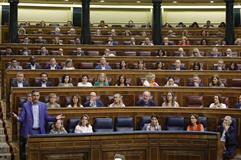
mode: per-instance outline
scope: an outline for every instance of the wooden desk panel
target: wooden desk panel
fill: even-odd
[[[105,96],[108,100],[108,96],[112,96],[116,93],[121,93],[124,97],[123,102],[130,105],[127,106],[134,106],[139,99],[143,92],[147,90],[151,92],[153,99],[157,105],[161,105],[163,101],[162,97],[166,95],[167,92],[174,92],[178,102],[179,102],[180,106],[188,106],[186,99],[187,96],[203,96],[204,98],[203,103],[204,107],[208,107],[213,101],[213,95],[219,95],[225,97],[233,98],[237,101],[237,98],[240,94],[240,88],[202,88],[182,87],[177,87],[173,88],[161,87],[152,88],[144,87],[127,87],[129,88],[123,87],[79,87],[81,88],[74,87],[66,88],[62,87],[58,87],[36,88],[30,87],[28,88],[11,88],[10,108],[10,112],[11,111],[17,112],[19,107],[18,102],[21,97],[26,97],[27,93],[29,93],[33,90],[36,89],[40,91],[42,97],[45,97],[54,92],[60,97],[62,98],[66,97],[70,97],[77,94],[82,97],[88,96],[90,92],[95,91],[99,95],[104,98]],[[230,105],[231,109],[235,102],[233,101]],[[109,99],[107,104],[111,104],[110,103]],[[62,107],[66,106],[62,104]]]
[[[31,136],[28,141],[28,152],[29,160],[40,160],[44,159],[53,160],[61,160],[59,159],[71,160],[76,159],[76,155],[83,155],[78,158],[78,160],[113,160],[116,153],[124,155],[126,159],[131,160],[168,160],[173,159],[184,160],[188,159],[199,160],[220,160],[222,156],[221,151],[221,145],[219,141],[219,135],[216,133],[211,133],[207,132],[194,134],[189,132],[185,133],[178,133],[161,132],[153,133],[143,132],[137,133],[116,134],[96,134],[78,135],[56,136]]]
[[[149,69],[156,69],[156,65],[159,61],[165,64],[163,68],[166,69],[170,69],[170,68],[174,63],[176,59],[178,59],[183,63],[187,70],[192,70],[192,66],[194,62],[198,62],[203,64],[203,70],[212,70],[215,63],[216,64],[217,64],[219,60],[223,60],[227,68],[232,62],[238,63],[237,64],[241,63],[241,57],[235,57],[231,58],[223,57],[172,57],[166,57],[146,56],[117,56],[113,57],[106,57],[107,62],[111,65],[113,69],[119,69],[121,61],[123,60],[126,62],[128,70],[129,69],[135,69],[136,66],[139,60],[146,64],[146,68]],[[69,55],[63,56],[56,56],[50,55],[46,56],[35,56],[36,60],[36,62],[40,64],[44,70],[45,65],[49,63],[49,60],[54,56],[56,60],[61,66],[68,58],[72,59],[74,65],[76,69],[80,69],[82,68],[81,63],[92,62],[94,66],[93,69],[95,69],[95,67],[100,61],[101,56],[67,56]],[[2,70],[4,71],[7,67],[13,58],[17,60],[23,68],[26,68],[26,64],[30,62],[30,56],[2,56],[1,58],[1,62]]]
[[[182,47],[187,53],[191,52],[193,48],[199,48],[201,52],[202,51],[206,53],[212,52],[211,51],[214,46],[209,45],[205,46],[196,45],[186,46],[180,46],[176,45],[170,46],[163,46],[159,45],[151,46],[144,46],[138,45],[134,46],[122,45],[115,46],[97,45],[72,45],[68,44],[60,45],[47,44],[43,45],[35,44],[14,44],[6,43],[4,44],[0,44],[0,50],[3,50],[7,48],[10,48],[17,53],[22,49],[26,47],[31,50],[33,54],[37,54],[37,50],[38,50],[43,46],[45,46],[49,51],[53,50],[57,50],[61,47],[64,51],[64,55],[72,55],[72,51],[76,50],[77,47],[81,47],[84,51],[94,50],[96,51],[97,50],[103,53],[106,48],[108,48],[111,50],[119,52],[130,51],[147,51],[156,52],[159,50],[163,50],[168,52],[173,53],[178,50],[179,47]],[[241,46],[231,45],[227,45],[225,46],[216,46],[219,50],[219,51],[224,53],[228,47],[232,49],[232,51],[240,52]]]
[[[141,86],[144,79],[146,75],[150,72],[154,73],[156,76],[156,80],[160,86],[164,86],[166,83],[167,77],[173,76],[177,79],[181,79],[180,80],[179,86],[188,86],[188,84],[193,75],[197,74],[202,80],[204,86],[208,87],[211,78],[214,74],[218,74],[221,79],[226,79],[227,86],[232,86],[228,83],[234,78],[237,79],[241,79],[241,75],[236,73],[240,71],[224,71],[220,72],[214,71],[175,71],[165,70],[161,71],[153,70],[146,70],[142,71],[138,70],[104,70],[106,71],[98,70],[73,70],[69,71],[61,70],[57,71],[45,70],[23,70],[24,75],[26,80],[30,83],[30,86],[35,87],[35,79],[39,79],[41,72],[47,72],[49,80],[53,82],[53,84],[58,84],[59,80],[63,75],[68,74],[72,78],[72,82],[75,87],[80,80],[82,75],[88,74],[90,80],[95,81],[100,73],[105,73],[110,81],[111,86],[115,85],[120,75],[124,75],[131,84],[131,86]],[[5,97],[10,93],[11,84],[11,80],[16,77],[16,73],[19,71],[7,71],[4,75],[4,80],[3,78],[4,85],[3,90]]]
[[[128,36],[112,36],[105,35],[101,36],[91,36],[91,40],[93,44],[94,41],[101,41],[104,43],[102,44],[107,44],[108,38],[111,37],[112,37],[113,41],[117,41],[119,45],[120,44],[123,44],[124,41],[130,41],[131,37],[132,36],[126,37]],[[41,35],[43,38],[44,39],[48,42],[45,43],[50,44],[54,43],[51,41],[55,38],[53,37],[59,37],[61,41],[62,40],[63,40],[63,44],[70,44],[70,40],[75,40],[76,38],[80,38],[80,36],[78,35],[73,36],[65,35]],[[36,35],[31,34],[31,35],[22,36],[22,35],[19,36],[19,40],[20,42],[26,37],[28,37],[30,39],[30,43],[35,43],[35,41],[40,35]],[[223,40],[223,38],[221,37],[208,37],[207,40],[210,45],[214,45],[215,43],[215,42]],[[190,37],[188,39],[190,43],[190,44],[197,45],[199,44],[202,37]],[[145,39],[145,37],[141,36],[134,36],[136,41],[136,44],[141,44]],[[174,44],[179,44],[179,41],[181,41],[181,37],[175,37],[173,38],[169,38],[169,40],[174,42]],[[146,37],[149,37],[151,40],[151,36],[150,35]]]

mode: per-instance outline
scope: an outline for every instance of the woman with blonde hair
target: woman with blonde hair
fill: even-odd
[[[115,93],[117,94],[114,94],[114,102],[113,103],[108,106],[110,107],[125,107],[125,103],[124,105],[122,98],[123,98],[119,93]]]
[[[143,86],[148,87],[158,87],[159,86],[158,83],[155,82],[155,74],[153,73],[148,73],[146,76],[146,80],[144,81]]]
[[[73,70],[76,68],[73,66],[73,62],[72,59],[68,58],[68,60],[67,58],[64,64],[63,70]]]
[[[109,82],[108,81],[105,73],[100,73],[98,77],[98,79],[94,84],[94,86],[98,86],[101,87],[105,86],[109,86]]]

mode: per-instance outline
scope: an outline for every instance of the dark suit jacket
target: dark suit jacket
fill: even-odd
[[[225,143],[226,151],[224,151],[224,155],[223,153],[224,158],[229,158],[235,155],[235,151],[237,146],[237,141],[236,132],[235,128],[231,125],[228,130],[225,134]],[[220,132],[221,137],[224,129],[224,128],[221,124],[218,128],[218,132]]]
[[[11,86],[14,87],[18,87],[18,84],[16,79],[14,79],[13,81],[12,79]],[[28,87],[29,85],[30,84],[26,81],[23,81],[23,87]]]
[[[235,106],[235,108],[240,109],[241,109],[241,103],[236,103]]]
[[[111,70],[112,69],[109,65],[105,65],[105,70]],[[102,69],[101,65],[97,65],[95,69]]]
[[[189,82],[191,83],[188,83],[188,86],[194,87],[194,83],[193,82]],[[199,84],[199,87],[203,87],[204,86],[202,82]]]
[[[96,102],[96,107],[103,107],[104,105],[101,100],[97,99]],[[84,103],[84,107],[90,107],[90,101],[88,101]]]
[[[173,67],[172,65],[170,69],[172,70],[176,70],[176,68],[173,64]],[[180,70],[185,70],[185,68],[186,67],[182,66],[181,65]]]
[[[19,122],[22,124],[21,131],[20,135],[26,138],[28,135],[32,135],[33,121],[32,103],[31,102],[27,102],[23,104],[23,107],[20,113],[19,118]],[[57,119],[53,117],[49,117],[47,111],[47,107],[45,103],[39,102],[38,101],[39,109],[39,120],[40,130],[40,134],[45,134],[46,132],[45,127],[48,121],[54,121]]]
[[[47,64],[45,67],[45,69],[51,69],[50,64]],[[55,68],[56,69],[61,69],[61,66],[57,64]]]
[[[218,66],[213,66],[213,70],[218,70]],[[222,67],[222,70],[226,70],[226,68],[224,67]]]
[[[156,106],[155,102],[151,100],[150,99],[147,103],[142,99],[141,99],[137,102],[137,106]]]
[[[35,63],[35,69],[41,69],[41,66],[37,63]],[[26,64],[26,69],[31,69],[31,64],[29,63]]]
[[[37,80],[36,86],[41,87],[42,85],[42,81],[40,79],[38,82]],[[52,86],[52,82],[51,81],[47,81],[46,85],[47,87]]]
[[[161,44],[162,45],[174,45],[174,43],[170,41],[169,42],[165,44],[163,41]]]

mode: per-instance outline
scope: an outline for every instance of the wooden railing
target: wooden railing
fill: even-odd
[[[94,134],[51,136],[31,136],[28,140],[28,160],[40,160],[44,159],[53,160],[60,159],[71,160],[75,159],[84,160],[113,160],[116,154],[120,154],[129,160],[166,160],[173,159],[184,160],[188,159],[211,160],[218,160],[222,159],[222,152],[221,145],[219,141],[219,134],[208,132],[201,133],[179,132],[150,132],[152,133],[144,132],[135,132],[131,133],[118,133]]]

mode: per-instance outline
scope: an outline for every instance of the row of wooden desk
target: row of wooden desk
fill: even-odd
[[[113,37],[112,38],[114,42],[113,46],[114,45],[120,45],[127,44],[129,43],[125,41],[130,41],[131,37],[130,35],[129,37],[123,36],[114,36],[116,37],[110,36],[91,36],[91,41],[93,44],[102,45],[108,45],[109,37]],[[47,44],[55,44],[54,39],[55,37],[59,37],[59,39],[63,42],[60,44],[71,44],[75,43],[76,38],[80,38],[80,36],[79,35],[71,36],[50,35],[49,35],[41,35],[43,39],[45,39]],[[207,41],[207,45],[214,45],[219,43],[223,41],[223,37],[209,37],[204,39],[208,40]],[[34,44],[36,40],[40,35],[23,35],[19,36],[19,40],[24,43],[24,38],[27,37],[30,39],[30,44]],[[189,40],[190,45],[200,45],[200,41],[204,38],[200,37],[191,37],[187,39]],[[145,41],[145,37],[141,36],[135,36],[135,40],[137,45],[138,45],[142,44],[143,41]],[[182,38],[180,37],[175,37],[177,38],[175,38],[173,37],[168,39],[174,43],[174,45],[178,45]],[[8,41],[2,41],[5,43]],[[151,38],[150,36],[147,37]]]
[[[106,48],[108,48],[113,51],[119,52],[132,51],[137,51],[135,52],[144,51],[156,52],[160,50],[161,50],[169,52],[173,52],[177,51],[180,47],[184,49],[184,51],[189,52],[190,52],[195,48],[199,48],[199,50],[204,52],[206,53],[210,53],[214,47],[218,48],[219,51],[224,53],[225,52],[227,48],[231,48],[234,51],[240,52],[241,47],[237,45],[216,46],[210,45],[203,46],[197,45],[184,46],[176,45],[166,46],[162,45],[148,46],[134,45],[136,46],[122,45],[115,46],[101,45],[79,45],[67,44],[63,45],[43,44],[29,44],[7,43],[3,43],[5,44],[0,44],[0,49],[3,50],[7,48],[12,48],[13,51],[16,51],[17,54],[19,50],[20,50],[26,47],[31,50],[32,50],[33,53],[37,53],[37,49],[38,50],[43,46],[50,50],[57,50],[61,47],[64,51],[65,55],[72,54],[72,51],[75,51],[77,47],[79,47],[83,49],[81,50],[88,51],[99,51],[103,53]]]
[[[218,88],[214,89],[208,88],[199,88],[195,89],[191,88],[154,88],[138,87],[122,88],[116,87],[82,88],[48,88],[12,88],[10,100],[11,100],[10,104],[7,108],[7,113],[13,112],[18,112],[19,108],[19,99],[22,97],[26,97],[26,94],[30,92],[34,89],[38,89],[41,93],[41,97],[47,96],[54,91],[58,96],[63,97],[75,95],[83,96],[87,96],[91,91],[95,91],[98,95],[103,96],[107,96],[112,95],[118,92],[124,96],[128,97],[129,104],[136,102],[139,98],[143,91],[147,90],[151,92],[153,96],[153,100],[158,104],[160,104],[161,98],[164,94],[170,91],[174,92],[178,98],[178,101],[182,107],[186,100],[185,96],[201,96],[212,97],[215,95],[220,94],[223,96],[236,98],[234,99],[237,100],[237,98],[240,94],[240,88]],[[185,108],[173,108],[169,109],[154,107],[155,108],[144,107],[140,107],[138,110],[136,107],[132,108],[127,107],[125,108],[114,109],[112,108],[103,108],[93,109],[89,108],[69,109],[65,108],[49,110],[49,113],[55,115],[62,113],[68,117],[66,118],[76,117],[80,117],[81,114],[85,113],[89,114],[90,113],[95,115],[92,117],[109,116],[111,115],[107,113],[115,112],[116,116],[125,116],[145,115],[154,113],[159,114],[159,111],[163,116],[174,115],[181,115],[185,114],[196,113],[201,114],[208,117],[216,116],[216,120],[222,117],[227,114],[231,114],[231,116],[238,117],[240,118],[241,110],[229,109],[221,109],[195,108],[191,109],[190,107]],[[17,131],[16,127],[13,123],[13,136],[15,140]],[[209,115],[209,111],[213,115]],[[212,124],[216,125],[216,123]],[[144,113],[141,112],[148,112]],[[167,113],[170,112],[170,114]]]
[[[89,80],[93,82],[98,79],[98,75],[101,73],[105,73],[109,81],[111,86],[115,86],[120,76],[121,75],[125,76],[132,87],[142,86],[143,81],[145,80],[145,76],[150,72],[156,74],[156,80],[160,86],[164,86],[166,84],[167,78],[173,76],[179,82],[179,86],[182,87],[184,86],[187,87],[191,81],[192,75],[198,75],[201,79],[204,86],[208,87],[211,81],[211,77],[216,74],[220,77],[227,87],[222,89],[226,89],[233,86],[240,87],[241,76],[238,71],[221,71],[217,73],[216,71],[172,71],[166,70],[168,71],[147,70],[143,71],[131,70],[104,70],[106,71],[98,70],[73,70],[69,71],[61,70],[57,71],[47,70],[25,70],[21,71],[25,76],[25,80],[29,82],[30,86],[35,87],[36,83],[40,78],[40,74],[44,72],[48,73],[48,78],[52,83],[53,86],[57,86],[60,81],[61,77],[66,74],[70,76],[75,87],[80,80],[82,75],[89,75]],[[2,89],[3,97],[6,98],[10,94],[11,82],[16,77],[17,71],[7,71],[3,76],[2,85],[3,85]],[[90,90],[94,90],[95,88],[90,87]],[[194,86],[189,88],[194,90]],[[120,88],[126,89],[126,87],[122,87]],[[173,89],[172,87],[168,89]]]
[[[149,160],[158,159],[158,160],[167,159],[167,157],[163,156],[165,149],[169,156],[179,157],[178,159],[186,158],[190,156],[194,156],[193,159],[207,159],[212,158],[209,160],[220,160],[222,155],[222,148],[218,145],[208,143],[209,147],[205,146],[206,149],[210,149],[210,145],[214,147],[208,157],[206,157],[206,151],[201,151],[202,156],[197,158],[197,150],[201,150],[203,144],[207,144],[205,139],[209,137],[206,132],[202,133],[176,132],[168,132],[164,131],[156,133],[139,133],[136,130],[136,133],[115,133],[97,134],[99,133],[80,135],[73,135],[73,134],[58,136],[44,135],[40,137],[36,136],[29,139],[28,144],[28,153],[30,159],[43,159],[43,157],[47,157],[50,159],[57,158],[62,158],[66,159],[73,158],[81,155],[75,152],[81,148],[89,148],[88,151],[95,149],[99,149],[98,153],[102,155],[98,158],[92,152],[88,154],[81,153],[82,156],[91,156],[86,159],[98,159],[102,160],[103,156],[111,149],[114,153],[109,153],[108,158],[106,156],[103,160],[111,158],[114,154],[119,153],[124,155],[131,159],[131,153],[134,154],[131,146],[137,141],[144,143],[144,139],[140,140],[141,137],[152,134],[155,135],[155,140],[151,140],[157,146],[162,144],[164,148],[160,148],[154,152],[162,151],[160,154],[153,154],[158,157],[153,157]],[[140,121],[143,116],[149,116],[154,114],[158,116],[160,124],[164,127],[166,116],[182,116],[188,118],[192,114],[196,114],[207,117],[208,121],[208,131],[216,131],[218,123],[225,115],[229,115],[237,119],[237,132],[239,141],[240,143],[240,127],[241,129],[240,120],[240,111],[232,109],[227,110],[219,109],[213,109],[181,108],[167,108],[145,107],[129,107],[127,108],[107,108],[69,109],[65,108],[59,109],[52,109],[48,110],[49,114],[53,116],[57,115],[61,113],[66,116],[64,120],[66,123],[69,118],[78,118],[84,114],[88,114],[90,118],[90,123],[93,123],[95,118],[102,117],[108,117],[114,119],[118,117],[133,117],[135,129],[138,129]],[[219,143],[220,137],[216,134],[216,138],[212,138],[216,144]],[[142,154],[134,159],[149,159],[150,155],[145,158]],[[17,133],[15,124],[13,128],[13,133]],[[111,148],[102,148],[101,150],[99,147],[106,147],[108,146]],[[218,151],[219,158],[215,157]],[[182,150],[187,150],[182,154],[181,155]],[[185,149],[187,145],[190,149]],[[131,152],[127,152],[126,147]],[[202,145],[198,144],[202,141]],[[152,136],[147,139],[152,139]],[[115,147],[110,147],[115,144]],[[98,140],[94,142],[91,140]],[[18,135],[12,135],[15,137]],[[121,147],[122,145],[125,149]],[[140,146],[140,144],[136,146]],[[186,154],[191,153],[193,154]]]
[[[222,160],[222,147],[219,140],[220,136],[219,134],[212,132],[197,133],[183,132],[163,132],[142,132],[120,133],[110,133],[100,134],[96,133],[92,134],[73,135],[61,135],[57,136],[53,135],[31,136],[28,140],[28,160],[54,160],[58,159],[71,160],[113,160],[118,154],[124,156],[126,160],[186,160],[190,159],[195,160]]]
[[[241,58],[241,57],[168,57],[146,56],[115,56],[113,57],[105,57],[107,62],[107,63],[113,67],[113,69],[120,69],[120,65],[121,61],[125,61],[127,66],[126,65],[127,69],[137,69],[137,63],[141,61],[146,64],[146,68],[149,69],[156,69],[157,67],[157,63],[160,62],[164,63],[163,69],[170,69],[177,59],[179,59],[183,65],[184,66],[185,66],[187,70],[191,70],[193,65],[193,63],[198,62],[202,64],[203,64],[203,70],[212,70],[214,66],[214,64],[217,64],[219,60],[222,60],[226,66],[227,67],[232,63],[240,64]],[[67,59],[71,59],[76,69],[95,69],[95,66],[100,63],[101,56],[69,56],[71,55],[61,56],[48,55],[46,56],[34,56],[35,58],[36,63],[40,64],[43,70],[46,64],[48,64],[51,58],[55,58],[57,63],[61,65],[65,64],[64,63]],[[12,56],[8,55],[10,56],[1,56],[1,64],[2,70],[6,70],[6,69],[11,62],[12,59],[16,59],[19,63],[24,69],[26,64],[30,63],[30,60],[31,56]]]

